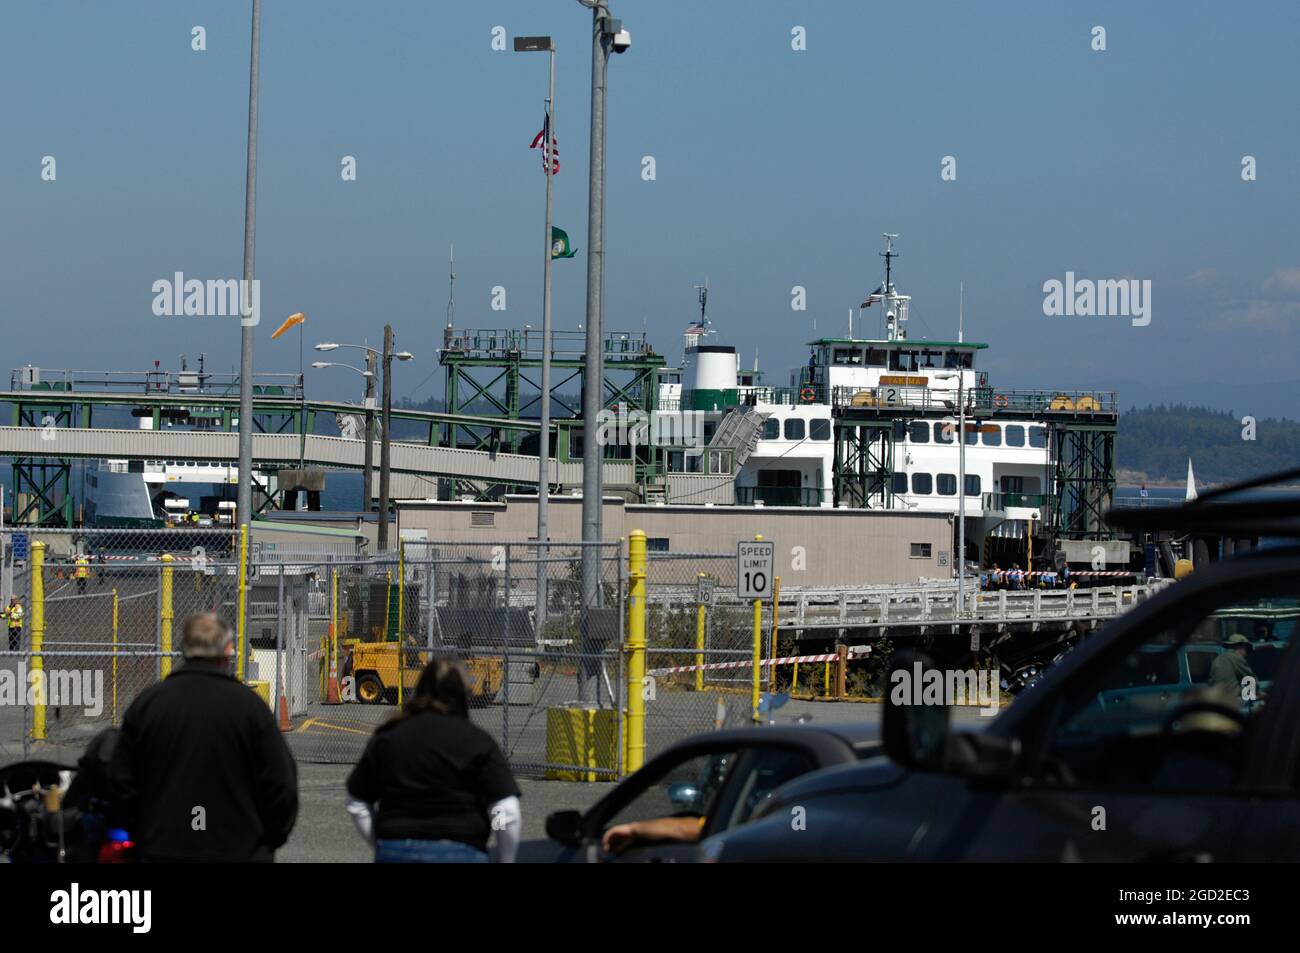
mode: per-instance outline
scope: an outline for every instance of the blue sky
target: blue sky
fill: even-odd
[[[1300,126],[1294,121],[1300,5],[1281,3],[873,3],[778,0],[612,0],[634,43],[610,64],[606,327],[648,331],[671,358],[695,306],[693,284],[707,276],[716,330],[780,380],[806,357],[806,339],[845,330],[847,311],[880,282],[880,232],[900,232],[897,285],[913,297],[912,336],[954,334],[959,282],[965,282],[968,337],[992,344],[984,362],[998,381],[1025,386],[1180,388],[1300,380]],[[394,391],[420,399],[442,391],[435,353],[445,316],[447,244],[456,243],[458,326],[539,326],[543,176],[528,143],[540,125],[546,57],[492,51],[492,31],[554,34],[559,47],[557,224],[567,229],[580,256],[555,263],[556,327],[573,328],[584,320],[590,14],[572,0],[369,2],[264,0],[257,265],[265,317],[256,341],[259,370],[297,370],[297,339],[268,340],[280,315],[306,310],[308,340],[377,340],[387,320],[418,359],[400,369]],[[241,274],[249,15],[247,2],[9,0],[0,11],[4,146],[0,151],[0,310],[8,365],[132,369],[207,352],[212,370],[237,362],[239,325],[230,319],[154,317],[151,283],[178,271],[198,278]],[[1093,278],[1151,279],[1153,321],[1044,316],[1042,283],[1070,272]],[[340,371],[308,371],[312,394],[349,396],[360,382]],[[1242,156],[1256,156],[1258,181],[1241,181]],[[790,310],[793,286],[807,288],[808,311]],[[342,156],[357,157],[358,180],[341,180]],[[491,288],[507,288],[507,311],[490,310]],[[206,28],[207,51],[191,51],[192,26]],[[57,181],[40,180],[44,155],[56,157]],[[1093,26],[1106,27],[1107,51],[1091,50]],[[957,180],[941,181],[940,161],[955,156]],[[807,50],[791,50],[793,27],[806,28]],[[645,155],[656,158],[656,180],[640,178]]]

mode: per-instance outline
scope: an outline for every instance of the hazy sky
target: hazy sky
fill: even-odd
[[[912,337],[955,335],[959,282],[965,282],[968,337],[992,344],[984,363],[1000,382],[1085,387],[1138,379],[1149,385],[1300,379],[1300,126],[1297,122],[1297,3],[993,3],[611,0],[633,37],[632,50],[610,62],[607,211],[607,328],[646,329],[672,359],[695,308],[693,284],[708,276],[715,328],[782,381],[814,333],[843,332],[848,310],[880,282],[880,232],[900,232],[897,286],[913,296]],[[557,328],[583,322],[591,15],[574,0],[371,2],[264,0],[257,262],[264,318],[256,339],[259,370],[297,370],[297,337],[268,340],[280,317],[304,309],[311,341],[377,339],[386,320],[418,360],[400,369],[394,391],[420,399],[442,391],[435,353],[446,313],[448,243],[456,242],[458,326],[540,326],[543,177],[529,142],[540,126],[547,58],[492,50],[493,32],[555,35],[559,49],[557,219],[580,253],[554,267]],[[250,2],[7,0],[0,9],[0,308],[6,366],[137,369],[205,351],[214,370],[237,363],[239,326],[233,319],[153,316],[151,283],[179,271],[197,278],[239,277],[241,271]],[[1127,318],[1045,317],[1042,284],[1069,271],[1080,277],[1151,280],[1151,324],[1135,328]],[[336,370],[308,372],[313,394],[351,396],[360,379]],[[491,288],[507,288],[507,311],[490,310]],[[342,156],[357,157],[357,181],[341,179]],[[791,310],[791,288],[806,287],[808,310]],[[1242,181],[1242,156],[1256,157],[1257,181]],[[206,28],[206,52],[190,49],[193,26]],[[56,158],[57,180],[41,180],[43,156]],[[956,158],[956,180],[940,179],[944,156]],[[1096,25],[1106,28],[1106,51],[1092,50]],[[806,30],[806,50],[792,50],[793,28]],[[655,180],[642,179],[643,156],[655,158]]]

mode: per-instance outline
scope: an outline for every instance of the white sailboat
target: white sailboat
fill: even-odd
[[[1197,494],[1193,469],[1191,458],[1189,456],[1186,483],[1185,501],[1189,502],[1193,501],[1197,498]]]

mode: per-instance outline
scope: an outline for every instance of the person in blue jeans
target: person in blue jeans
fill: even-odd
[[[491,736],[469,720],[468,679],[462,666],[452,659],[441,658],[431,661],[418,680],[413,697],[399,713],[378,728],[347,779],[348,809],[363,836],[374,844],[376,863],[487,863],[489,836],[496,833],[498,862],[512,862],[518,845],[521,820],[518,786],[498,745]]]

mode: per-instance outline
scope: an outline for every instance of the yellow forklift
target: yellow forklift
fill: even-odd
[[[343,664],[342,676],[351,675],[355,680],[354,700],[368,705],[395,701],[398,693],[398,644],[392,641],[366,642],[348,640],[349,650]],[[477,706],[490,704],[501,689],[504,672],[502,656],[487,656],[459,657],[469,676],[471,703]],[[410,698],[421,673],[431,658],[431,651],[417,648],[415,641],[410,639],[401,662],[401,680],[404,698]]]

